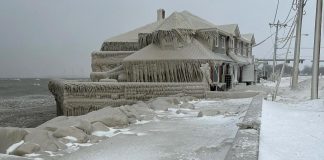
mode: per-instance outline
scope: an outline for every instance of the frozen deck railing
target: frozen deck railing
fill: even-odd
[[[48,85],[49,89],[55,97],[57,109],[57,115],[75,116],[85,114],[92,111],[100,109],[107,106],[115,107],[123,105],[132,104],[138,101],[143,100],[148,100],[152,98],[159,97],[175,95],[181,93],[199,98],[205,98],[205,91],[209,89],[206,83],[201,82],[193,83],[170,83],[130,82],[84,82],[65,80],[60,79],[58,80],[51,80]]]

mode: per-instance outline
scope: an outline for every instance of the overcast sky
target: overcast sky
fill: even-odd
[[[156,21],[156,11],[159,7],[165,9],[167,16],[176,11],[186,10],[217,25],[222,24],[230,24],[235,23],[239,24],[241,33],[254,33],[257,42],[262,40],[275,31],[269,28],[269,22],[273,21],[277,0],[113,0],[0,0],[0,77],[65,77],[72,76],[89,77],[91,70],[91,52],[95,50],[99,50],[103,41],[108,38],[155,21]],[[311,35],[302,38],[302,47],[313,47],[313,39],[315,12],[315,1],[307,1],[306,9],[306,14],[304,17],[303,32]],[[254,55],[259,58],[271,58],[273,51],[273,39],[270,40],[259,46],[253,49]],[[277,18],[283,21],[288,13],[292,0],[281,0]],[[313,51],[309,50],[302,50],[302,58],[311,59]],[[278,36],[282,38],[285,34],[285,31],[283,28]],[[279,56],[285,50],[279,50]]]

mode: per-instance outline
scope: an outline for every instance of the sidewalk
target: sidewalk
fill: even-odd
[[[286,103],[286,104],[268,101],[263,101],[263,108],[261,122],[260,147],[259,160],[323,160],[324,156],[324,101],[319,99],[320,100],[307,101],[293,104]]]

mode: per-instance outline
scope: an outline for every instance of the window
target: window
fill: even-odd
[[[224,48],[225,48],[225,43],[226,45],[225,39],[226,41],[225,37],[222,36],[221,39],[221,44],[222,42],[221,47]]]
[[[214,43],[215,47],[218,47],[218,37],[217,35],[214,39]]]

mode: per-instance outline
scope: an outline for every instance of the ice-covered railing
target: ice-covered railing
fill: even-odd
[[[205,98],[205,91],[208,90],[206,83],[201,82],[185,83],[162,83],[140,82],[142,83],[134,82],[85,82],[66,80],[58,79],[60,80],[51,80],[48,86],[55,98],[57,106],[57,114],[60,115],[73,116],[85,114],[92,111],[97,110],[104,107],[109,106],[115,107],[128,104],[132,104],[140,100],[148,100],[151,98],[175,95],[181,93],[199,98]]]

